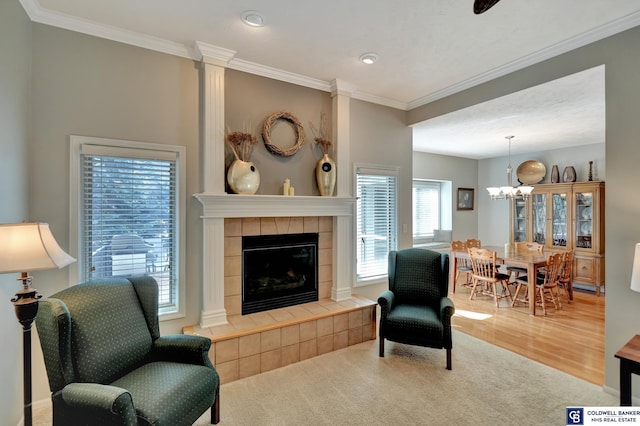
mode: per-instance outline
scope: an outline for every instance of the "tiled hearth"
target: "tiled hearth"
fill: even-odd
[[[210,357],[220,376],[222,383],[226,383],[287,365],[376,338],[376,303],[355,295],[350,300],[337,302],[327,299],[305,304],[247,315],[233,315],[228,317],[228,324],[206,328],[197,326],[187,327],[182,331],[186,334],[196,334],[211,338],[212,342]]]

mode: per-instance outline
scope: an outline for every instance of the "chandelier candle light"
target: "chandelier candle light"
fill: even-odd
[[[507,180],[508,186],[496,187],[490,187],[486,188],[492,200],[501,199],[512,199],[521,197],[525,199],[530,195],[534,188],[533,186],[526,186],[526,185],[514,187],[512,184],[512,169],[510,157],[511,151],[511,141],[514,136],[508,136],[504,137],[509,140],[509,151],[507,171]]]

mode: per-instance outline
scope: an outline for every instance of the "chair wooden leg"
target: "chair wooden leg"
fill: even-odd
[[[480,280],[474,279],[472,280],[473,284],[471,292],[469,299],[472,300],[475,294],[476,294],[477,288],[479,281]]]
[[[509,298],[507,299],[511,301],[511,304],[513,304],[513,298],[509,289],[509,285],[508,280],[506,281],[501,281],[501,284],[503,289],[502,294],[503,296],[501,297],[504,297]]]
[[[511,305],[512,307],[514,306],[517,299],[517,295],[519,294],[521,288],[521,284],[519,283],[518,282],[514,296],[512,297],[512,301]]]
[[[381,336],[379,336],[379,357],[384,357],[384,338]]]
[[[220,421],[220,398],[219,391],[218,393],[211,408],[211,424],[218,424]]]
[[[562,309],[562,305],[561,300],[559,288],[556,285],[555,290],[556,294],[555,297],[557,301],[557,304],[556,309]],[[552,288],[551,292],[552,298],[553,296],[553,290]],[[554,303],[555,305],[555,302]]]
[[[545,302],[544,300],[545,298],[544,292],[544,288],[541,286],[539,286],[538,289],[539,296],[541,301],[542,311],[543,309],[543,315],[547,316]]]
[[[446,369],[448,370],[452,370],[452,360],[451,353],[452,349],[451,348],[447,348],[446,351],[446,365],[447,363]]]

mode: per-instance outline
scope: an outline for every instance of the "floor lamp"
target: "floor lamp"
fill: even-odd
[[[39,300],[42,296],[35,289],[31,288],[31,278],[26,271],[43,270],[61,268],[75,261],[75,259],[62,250],[59,246],[46,223],[21,223],[17,224],[0,224],[0,273],[8,273],[21,272],[21,277],[17,279],[22,282],[22,287],[11,300],[14,305],[16,315],[23,328],[23,380],[24,402],[24,424],[28,426],[32,425],[31,333],[31,326],[37,314]]]

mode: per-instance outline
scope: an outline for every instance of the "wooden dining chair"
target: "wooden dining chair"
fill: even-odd
[[[563,258],[562,263],[559,280],[559,286],[567,298],[567,302],[570,303],[573,299],[572,275],[574,260],[574,251],[568,251],[563,254]]]
[[[465,281],[462,285],[466,287],[470,287],[472,282],[471,277],[472,273],[472,269],[470,261],[468,257],[463,257],[458,255],[458,253],[467,252],[466,244],[462,241],[453,241],[450,243],[451,255],[455,257],[455,261],[456,267],[455,276],[453,284],[453,294],[456,290],[456,286],[460,273],[465,273]]]
[[[473,284],[470,299],[473,299],[480,289],[485,294],[493,296],[497,307],[499,307],[499,301],[503,298],[507,298],[512,302],[512,297],[508,285],[509,276],[498,271],[496,259],[496,252],[485,249],[472,247],[467,249],[473,270],[472,277]],[[498,291],[498,285],[500,285],[500,291]]]
[[[517,285],[512,301],[512,307],[518,301],[523,301],[518,299],[518,295],[523,287],[530,285],[536,285],[536,300],[533,302],[540,304],[543,311],[543,315],[546,315],[546,301],[551,301],[557,310],[562,308],[558,287],[560,277],[564,254],[560,253],[549,255],[543,271],[544,272],[538,273],[531,281],[527,275],[518,277],[516,281]],[[525,299],[525,303],[530,302]]]
[[[544,249],[544,245],[539,243],[533,242],[515,242],[514,245],[515,252],[518,254],[535,253],[543,253]],[[522,267],[514,266],[507,266],[506,269],[511,281],[511,277],[513,277],[513,283],[517,284],[516,282],[520,274],[527,274],[527,269]]]
[[[481,240],[475,239],[467,239],[465,243],[466,247],[469,248],[480,248],[482,247],[481,242]]]

